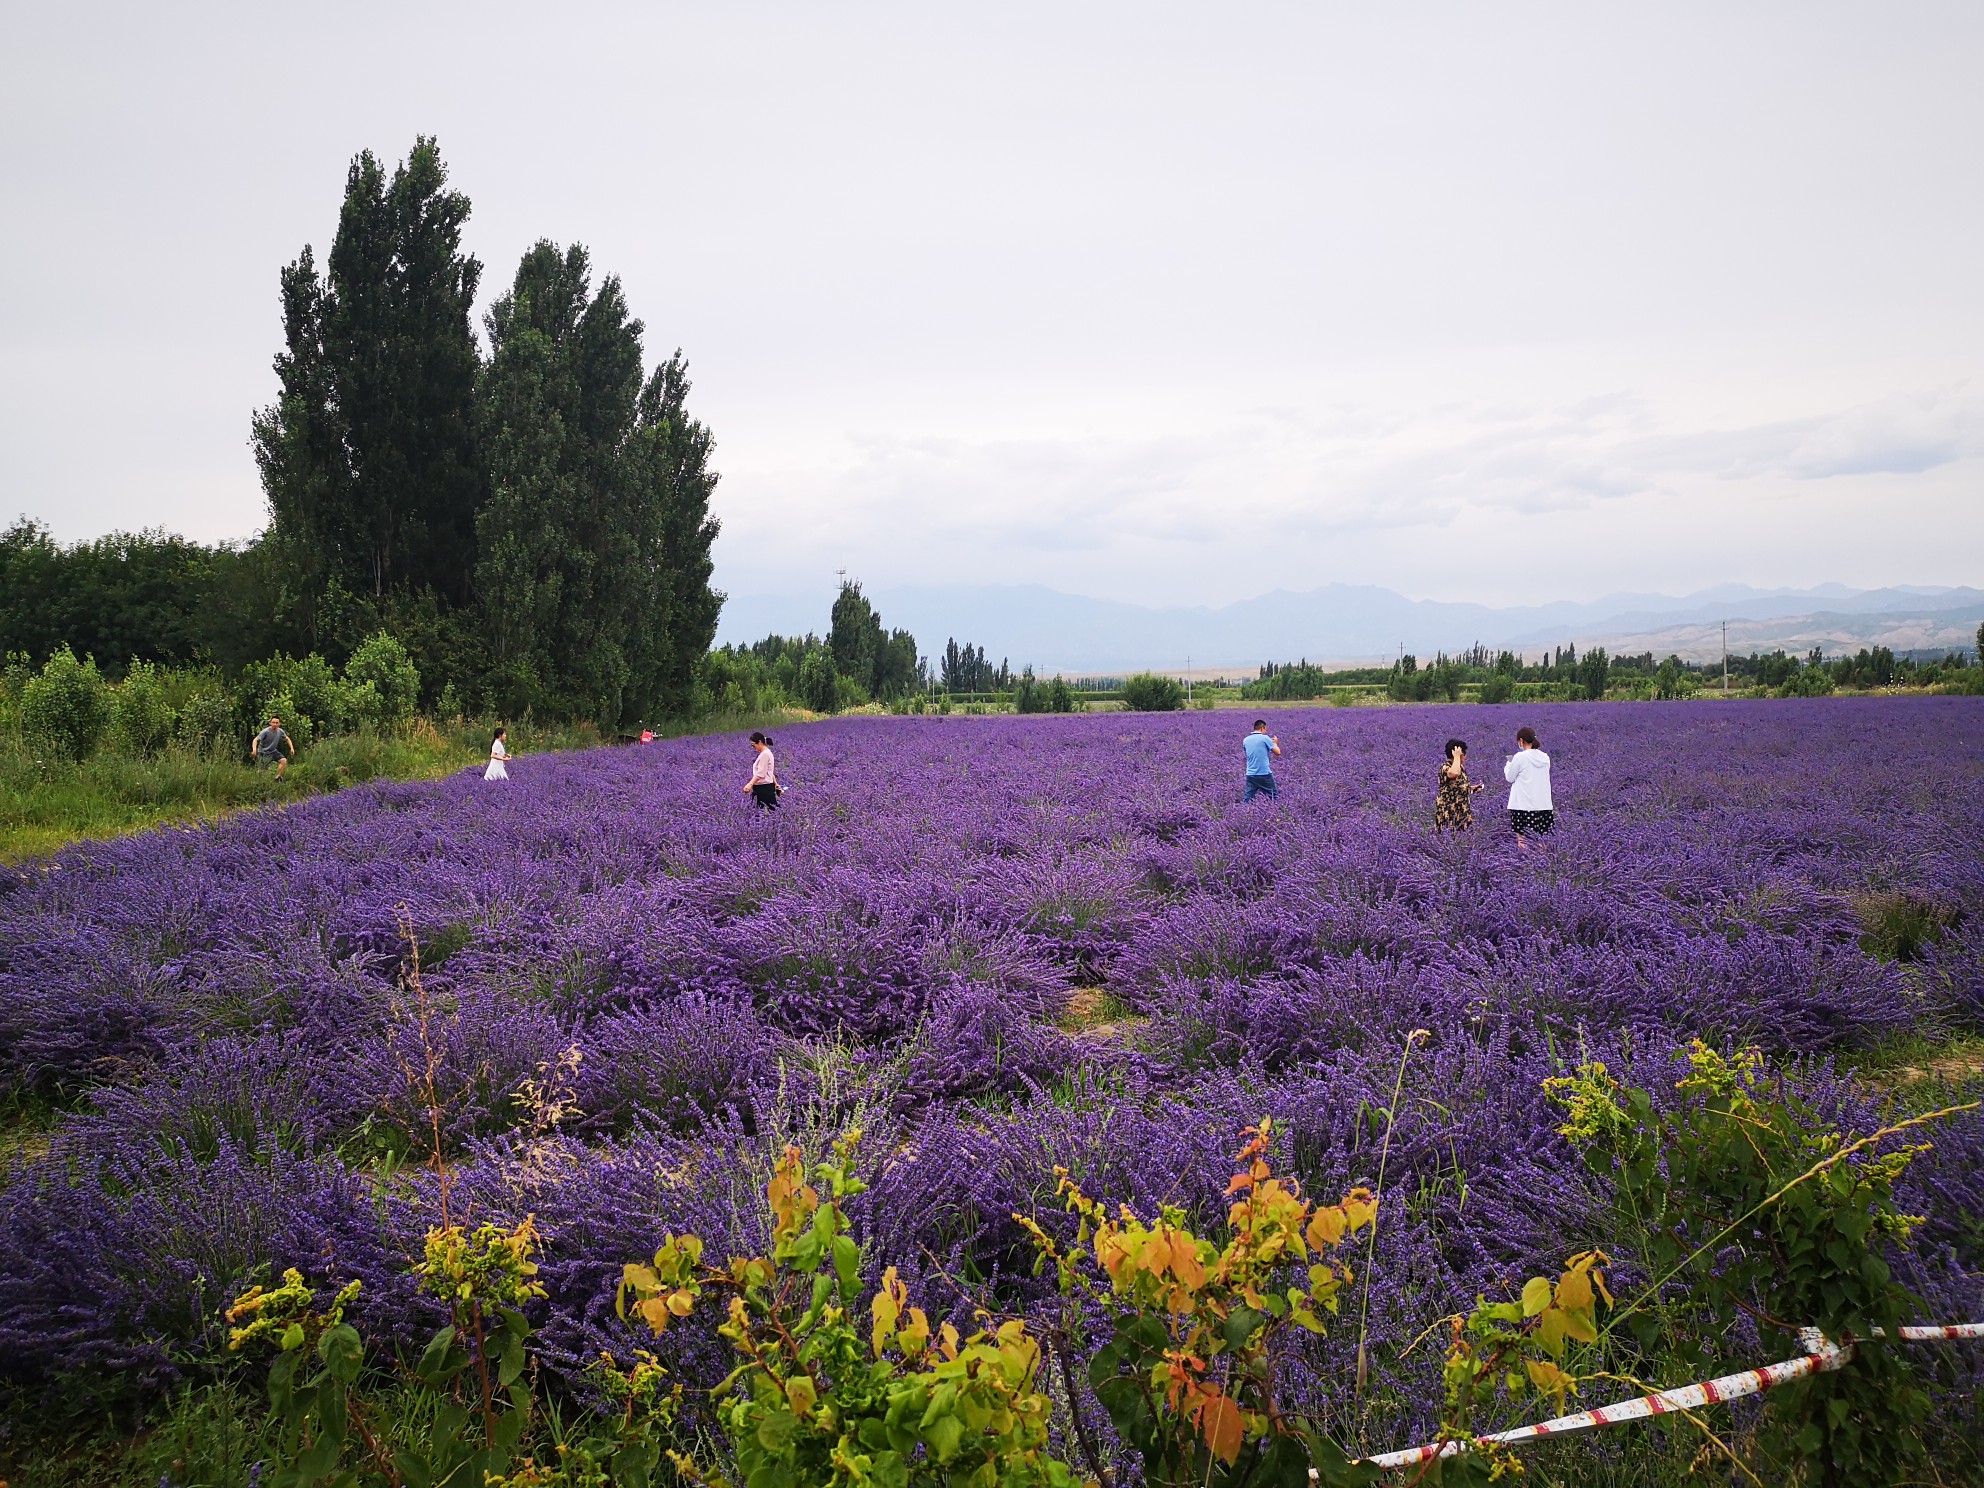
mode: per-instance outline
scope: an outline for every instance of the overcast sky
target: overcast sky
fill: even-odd
[[[250,411],[273,396],[280,265],[332,236],[347,161],[363,147],[396,161],[426,131],[475,205],[466,236],[494,294],[536,237],[585,242],[647,323],[651,359],[680,344],[718,444],[719,584],[740,595],[827,588],[843,566],[873,584],[1027,581],[1143,603],[1216,602],[1339,580],[1385,584],[1417,597],[1507,602],[1701,586],[1984,582],[1984,8],[1976,4],[1436,5],[901,4],[118,6],[7,0],[0,73],[0,521],[24,510],[66,539],[155,524],[207,539],[248,536],[265,518],[247,439]]]

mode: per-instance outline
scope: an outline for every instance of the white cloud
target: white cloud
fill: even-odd
[[[1984,8],[1927,0],[1905,27],[1877,8],[1507,9],[1268,5],[1234,13],[1179,3],[650,7],[579,0],[556,28],[509,0],[476,14],[354,0],[333,33],[305,10],[167,12],[155,6],[28,7],[0,53],[0,120],[31,145],[0,160],[0,204],[33,229],[0,236],[0,498],[73,536],[156,521],[209,538],[247,534],[262,520],[246,420],[273,392],[278,269],[307,240],[326,250],[347,160],[362,147],[393,157],[431,130],[476,206],[467,231],[493,293],[539,235],[586,242],[664,347],[685,347],[724,472],[718,582],[741,593],[844,567],[889,578],[1037,579],[1067,588],[1170,603],[1351,578],[1455,598],[1747,581],[1971,582],[1984,568],[1976,506],[1984,361],[1984,193],[1968,190],[1984,128]],[[1897,532],[1934,531],[1934,544],[1865,542],[1869,509]]]
[[[1683,429],[1640,396],[1619,395],[1527,408],[1511,400],[1407,409],[1344,404],[1308,412],[1252,409],[1194,431],[981,440],[868,434],[846,439],[835,464],[743,476],[768,497],[732,521],[725,573],[742,593],[772,588],[828,551],[879,583],[945,574],[980,582],[1023,576],[1128,598],[1150,581],[1165,598],[1194,601],[1350,577],[1411,588],[1413,574],[1369,571],[1376,554],[1428,553],[1425,573],[1453,573],[1430,555],[1459,550],[1513,568],[1532,558],[1554,568],[1605,530],[1611,550],[1655,545],[1679,523],[1767,523],[1800,486],[1832,481],[1936,523],[1951,499],[1945,470],[1984,452],[1984,399],[1962,385],[1801,418],[1722,429]],[[1771,575],[1724,566],[1680,578],[1682,584]],[[1623,575],[1607,585],[1662,582],[1657,575]],[[1234,573],[1258,573],[1259,582],[1234,584]]]
[[[1731,480],[1777,475],[1796,480],[1819,480],[1842,476],[1918,474],[1984,453],[1984,397],[1967,382],[1928,391],[1892,396],[1833,413],[1742,428],[1674,435],[1650,441],[1632,457],[1654,468],[1715,474]]]
[[[1984,452],[1984,399],[1966,386],[1917,397],[1892,398],[1825,420],[1815,421],[1783,455],[1779,469],[1796,479],[1875,474],[1917,474]]]

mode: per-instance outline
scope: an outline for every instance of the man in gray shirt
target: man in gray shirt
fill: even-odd
[[[281,726],[279,717],[271,716],[267,727],[254,736],[251,742],[251,751],[256,763],[263,765],[274,764],[277,779],[282,779],[290,758],[295,756],[294,744]]]

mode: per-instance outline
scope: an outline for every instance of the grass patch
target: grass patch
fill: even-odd
[[[1962,909],[1937,903],[1924,896],[1904,891],[1864,895],[1855,902],[1855,911],[1862,928],[1861,946],[1869,953],[1887,961],[1912,962],[1920,959],[1924,949],[1939,943],[1946,932],[1956,928],[1962,920]]]
[[[10,1183],[17,1174],[47,1154],[51,1147],[53,1131],[60,1113],[56,1107],[36,1095],[18,1091],[0,1100],[0,1186]]]
[[[1056,1020],[1056,1026],[1066,1033],[1105,1038],[1114,1036],[1125,1024],[1140,1025],[1148,1021],[1112,994],[1098,987],[1078,986],[1070,989],[1061,1017]]]
[[[168,1405],[132,1427],[94,1412],[49,1410],[46,1402],[17,1398],[0,1403],[0,1419],[7,1429],[0,1441],[0,1480],[13,1488],[156,1488],[160,1483],[202,1488],[250,1488],[270,1480],[267,1467],[276,1455],[277,1433],[259,1389],[226,1382],[183,1388]]]
[[[1884,1041],[1851,1057],[1846,1064],[1861,1081],[1901,1098],[1902,1104],[1911,1109],[1929,1109],[1945,1101],[1974,1098],[1984,1087],[1984,1037],[1970,1032],[1944,1037],[1909,1033]]]
[[[45,758],[19,738],[0,739],[0,861],[51,852],[73,841],[109,837],[168,823],[210,820],[234,810],[320,794],[381,777],[400,779],[432,778],[472,764],[484,752],[471,744],[472,732],[466,727],[445,733],[427,727],[401,735],[383,735],[366,730],[321,741],[304,750],[282,779],[242,762],[176,747],[146,760],[103,751],[81,763]]]
[[[150,758],[135,758],[105,750],[80,763],[51,758],[17,735],[0,735],[0,863],[48,854],[72,842],[106,838],[168,824],[214,820],[233,811],[327,793],[376,779],[431,780],[481,762],[488,754],[491,726],[479,720],[461,720],[439,727],[423,719],[401,733],[380,733],[366,728],[303,747],[282,780],[246,763],[245,738],[240,759],[175,747]],[[555,727],[525,723],[510,724],[510,746],[521,754],[592,747],[603,741],[591,723]],[[783,713],[719,718],[656,728],[658,738],[775,725],[803,715]]]

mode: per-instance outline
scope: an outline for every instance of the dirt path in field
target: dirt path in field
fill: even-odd
[[[1910,1084],[1932,1079],[1956,1083],[1964,1083],[1984,1075],[1984,1049],[1970,1048],[1929,1060],[1925,1066],[1904,1066],[1894,1072],[1892,1083],[1898,1085]]]
[[[1063,1030],[1081,1039],[1096,1041],[1111,1041],[1148,1022],[1147,1018],[1129,1013],[1118,1000],[1102,987],[1080,985],[1070,990],[1064,1013],[1059,1022]]]

